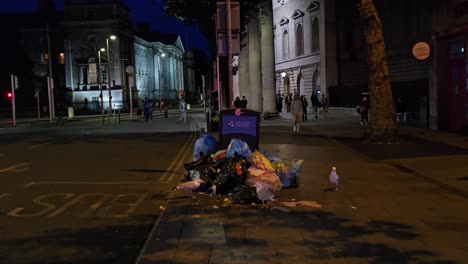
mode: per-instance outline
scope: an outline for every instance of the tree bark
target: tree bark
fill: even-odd
[[[382,31],[382,27],[380,19],[374,4],[372,0],[354,0],[359,16],[367,50],[367,57],[369,78],[368,85],[370,95],[371,111],[371,125],[372,131],[370,140],[376,142],[392,142],[396,139],[397,129],[395,118],[395,113],[389,73],[388,69],[385,45]]]

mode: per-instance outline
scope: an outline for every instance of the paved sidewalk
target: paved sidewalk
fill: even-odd
[[[197,194],[195,199],[185,197],[183,192],[176,191],[172,192],[166,205],[138,259],[138,264],[160,263],[237,263],[351,263],[466,263],[468,259],[468,244],[465,239],[468,234],[468,214],[459,214],[468,210],[468,181],[457,180],[468,172],[468,151],[463,144],[466,137],[417,128],[404,127],[400,130],[401,142],[393,145],[365,144],[365,128],[359,125],[358,118],[343,118],[332,116],[326,119],[311,120],[304,123],[300,133],[293,133],[290,120],[279,118],[264,120],[261,124],[261,138],[260,147],[279,154],[286,159],[305,159],[299,188],[282,189],[276,202],[265,207],[229,205],[222,201],[225,197],[214,197],[204,194]],[[327,192],[327,177],[330,167],[337,165],[342,187],[338,192]],[[279,203],[294,201],[311,201],[323,206],[319,208],[301,207],[289,208]]]

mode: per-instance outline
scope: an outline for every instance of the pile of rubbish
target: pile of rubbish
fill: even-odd
[[[188,195],[192,195],[192,192],[203,192],[215,195],[228,195],[233,204],[240,204],[244,205],[263,202],[274,199],[282,188],[286,188],[297,187],[299,175],[303,165],[303,160],[283,160],[272,154],[266,151],[251,151],[247,143],[239,139],[232,139],[227,149],[222,150],[218,149],[218,144],[215,138],[208,133],[198,138],[194,145],[194,162],[183,164],[186,171],[185,178],[186,182],[180,185],[177,189],[183,189]]]

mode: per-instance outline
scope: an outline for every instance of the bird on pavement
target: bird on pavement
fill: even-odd
[[[336,172],[336,167],[332,167],[331,174],[330,172],[329,179],[329,183],[333,186],[334,190],[334,191],[338,191],[338,186],[340,179]]]
[[[186,182],[179,185],[173,188],[173,190],[183,190],[186,194],[186,195],[191,197],[194,198],[193,194],[192,192],[198,188],[199,188],[201,184],[205,182],[201,179],[196,179],[198,180],[190,181]]]

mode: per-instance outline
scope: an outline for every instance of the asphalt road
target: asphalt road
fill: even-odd
[[[228,242],[238,241],[248,254],[254,254],[250,247],[264,245],[269,253],[271,244],[280,243],[285,253],[283,262],[274,262],[278,256],[269,254],[265,263],[287,263],[293,257],[301,256],[311,263],[467,263],[468,207],[466,193],[443,183],[467,176],[466,151],[445,145],[405,138],[398,145],[368,145],[353,134],[353,125],[346,127],[329,123],[307,123],[300,133],[293,133],[291,124],[272,121],[261,126],[260,147],[278,155],[284,159],[304,159],[299,188],[281,190],[279,197],[282,201],[297,200],[314,200],[324,207],[306,214],[261,212],[256,209],[248,214],[234,208],[220,218],[239,222],[239,233],[226,231],[223,235]],[[178,124],[173,120],[156,119],[153,124],[141,122],[114,128],[100,126],[97,121],[71,122],[62,127],[48,126],[21,127],[0,131],[0,263],[56,264],[75,263],[135,263],[169,191],[182,176],[182,163],[191,159],[193,142],[198,135],[198,129],[187,124]],[[337,166],[341,180],[339,192],[325,192],[329,186],[327,180],[331,166]],[[270,231],[261,233],[263,241],[254,235],[262,220],[273,227]],[[297,244],[291,244],[289,240],[294,235],[301,238]],[[234,240],[240,233],[250,237],[245,240]],[[467,181],[458,181],[458,188],[462,191]],[[171,255],[166,257],[175,263],[194,263],[178,261]],[[195,241],[181,241],[182,249]],[[242,229],[242,225],[249,225],[249,229]],[[196,204],[192,209],[198,215]]]
[[[79,129],[69,126],[61,128],[37,128],[31,129],[19,128],[0,135],[0,263],[52,263],[133,263],[148,234],[157,218],[166,195],[183,174],[180,168],[183,162],[191,159],[191,150],[196,134],[188,132],[170,133],[148,133],[134,134],[120,133],[108,134],[105,129],[96,130],[90,129],[85,125]]]

